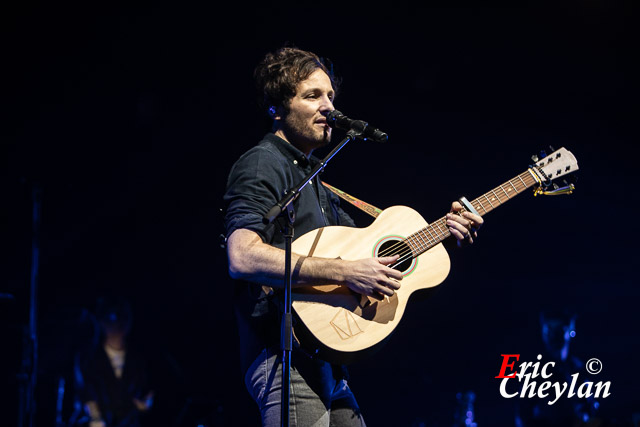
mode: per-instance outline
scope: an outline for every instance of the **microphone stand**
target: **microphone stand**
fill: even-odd
[[[296,200],[305,186],[315,178],[319,173],[323,172],[328,162],[349,142],[363,134],[355,130],[350,130],[342,141],[320,162],[312,170],[296,187],[285,192],[285,196],[275,205],[268,212],[263,218],[263,224],[269,224],[279,218],[280,230],[285,239],[285,264],[284,287],[284,311],[281,324],[282,375],[281,422],[282,427],[289,427],[290,371],[291,367],[292,337],[292,313],[291,290],[291,263],[292,253],[291,248],[294,232],[295,213],[292,202]]]

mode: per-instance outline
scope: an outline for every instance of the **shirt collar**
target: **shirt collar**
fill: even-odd
[[[269,133],[265,135],[264,139],[272,143],[286,158],[290,159],[293,163],[302,167],[305,167],[311,164],[315,159],[312,155],[310,160],[308,159],[305,154],[290,143],[272,133]]]

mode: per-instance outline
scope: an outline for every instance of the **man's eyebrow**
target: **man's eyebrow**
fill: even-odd
[[[320,93],[324,92],[324,89],[319,87],[312,87],[314,88],[310,88],[304,91],[304,93],[315,92],[320,92]],[[336,92],[332,89],[331,89],[326,92],[329,94],[333,94]]]

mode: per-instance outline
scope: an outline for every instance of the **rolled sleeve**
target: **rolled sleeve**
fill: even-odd
[[[264,216],[280,199],[286,187],[286,176],[282,167],[280,159],[268,150],[257,147],[248,152],[239,159],[233,167],[230,173],[224,198],[226,208],[225,221],[226,236],[229,237],[236,229],[246,229],[256,232],[264,242],[271,242],[275,229],[274,224],[265,225],[262,221]]]

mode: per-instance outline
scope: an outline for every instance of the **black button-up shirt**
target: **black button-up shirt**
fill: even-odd
[[[303,153],[292,145],[273,134],[267,134],[261,142],[241,156],[232,168],[227,181],[227,188],[224,199],[226,209],[225,216],[226,237],[238,229],[248,229],[257,233],[265,243],[284,249],[284,238],[275,223],[265,226],[262,222],[263,217],[283,196],[285,191],[289,190],[301,182],[319,160],[312,156],[308,159]],[[236,287],[235,298],[235,307],[238,320],[243,360],[243,368],[245,370],[263,347],[279,344],[280,336],[280,316],[277,299],[270,295],[258,284],[243,282],[239,282]],[[320,184],[317,175],[313,182],[308,184],[293,203],[295,212],[294,231],[294,239],[308,232],[324,226],[335,225],[354,226],[353,220],[340,208],[340,202],[337,196]]]

